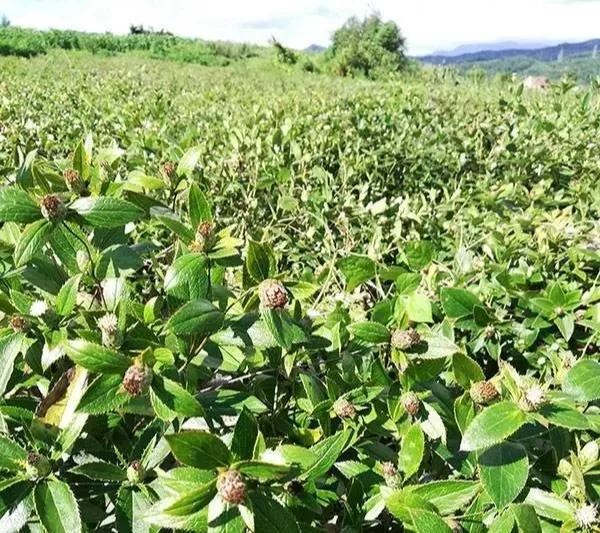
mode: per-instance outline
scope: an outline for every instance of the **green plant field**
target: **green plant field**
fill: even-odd
[[[376,531],[534,533],[600,530],[596,504],[599,500],[600,298],[600,99],[596,88],[580,89],[563,84],[545,92],[528,92],[512,82],[484,83],[432,69],[384,81],[342,79],[285,68],[266,55],[232,62],[227,68],[149,59],[134,51],[111,57],[54,49],[32,58],[0,57],[0,531],[157,531],[170,528],[203,532]]]

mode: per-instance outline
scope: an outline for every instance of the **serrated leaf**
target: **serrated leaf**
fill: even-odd
[[[456,288],[444,288],[441,290],[440,297],[441,303],[445,313],[450,318],[460,318],[472,315],[474,310],[475,306],[481,306],[479,299],[472,293],[464,289]]]
[[[376,344],[388,343],[390,339],[390,333],[386,327],[379,323],[370,321],[366,321],[364,322],[359,322],[348,325],[348,329],[354,336],[363,341]]]
[[[600,363],[592,360],[582,360],[575,364],[568,372],[563,381],[562,388],[565,392],[573,396],[577,399],[583,401],[592,401],[600,398],[600,387],[597,386],[600,381]]]
[[[204,431],[182,431],[182,432],[165,436],[173,454],[181,463],[201,469],[213,469],[219,467],[227,467],[231,462],[232,456],[226,445],[216,436]]]
[[[188,303],[181,307],[171,318],[168,323],[168,327],[174,334],[183,336],[190,335],[198,335],[207,337],[221,329],[224,319],[223,313],[210,302],[202,299],[199,299]]]
[[[468,451],[477,450],[489,447],[502,441],[518,430],[526,422],[526,415],[521,411],[517,405],[509,401],[503,401],[486,408],[475,417],[466,429],[461,442],[461,450]]]
[[[49,221],[43,219],[35,222],[27,226],[24,230],[18,241],[14,251],[14,258],[16,266],[22,266],[26,264],[42,249],[43,245],[47,243],[54,228],[53,224]]]
[[[66,341],[65,346],[65,351],[69,358],[79,365],[94,372],[110,374],[122,374],[131,366],[132,360],[108,348],[82,339]]]
[[[0,221],[4,222],[31,223],[41,219],[42,215],[39,207],[26,192],[16,187],[5,187],[0,189]]]
[[[401,471],[405,473],[405,478],[408,479],[417,472],[423,459],[425,448],[425,440],[423,431],[419,424],[413,424],[403,436],[399,456],[398,465]]]
[[[78,214],[89,224],[95,227],[104,228],[112,228],[121,226],[141,218],[144,216],[144,211],[134,204],[128,201],[117,198],[107,197],[84,197],[76,199],[68,208]]]
[[[48,480],[37,485],[34,491],[34,499],[36,511],[39,518],[47,533],[76,533],[82,531],[82,524],[76,500],[68,484],[62,481],[54,480]]]

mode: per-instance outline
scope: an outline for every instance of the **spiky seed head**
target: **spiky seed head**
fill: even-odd
[[[340,398],[333,404],[333,409],[336,415],[341,418],[354,418],[356,415],[356,409],[351,402],[344,398]]]
[[[141,483],[144,479],[145,475],[145,469],[140,460],[133,460],[129,465],[127,469],[127,478],[129,482],[133,484],[137,484]]]
[[[217,490],[222,499],[233,505],[238,505],[244,502],[246,494],[246,484],[242,475],[237,470],[227,470],[219,475],[217,482]]]
[[[118,319],[114,313],[107,313],[100,318],[97,323],[102,335],[102,344],[107,347],[119,347],[122,341],[122,336],[118,327]]]
[[[598,518],[598,513],[596,505],[592,504],[587,504],[576,509],[575,514],[575,519],[578,526],[583,529],[589,529],[597,522]]]
[[[540,407],[546,402],[546,393],[543,387],[537,384],[533,384],[525,390],[523,397],[523,406],[526,410],[531,411],[537,410]]]
[[[478,404],[487,404],[497,398],[499,393],[494,384],[490,381],[480,381],[472,384],[469,392],[472,400]]]
[[[31,304],[29,314],[34,317],[41,317],[45,315],[48,311],[48,303],[43,300],[36,300]]]
[[[276,310],[285,308],[288,302],[288,295],[286,290],[282,283],[273,279],[266,279],[259,286],[259,297],[261,305],[265,308]]]
[[[40,209],[43,217],[49,220],[54,221],[62,219],[65,215],[66,209],[62,200],[56,195],[47,195],[42,198],[40,204]]]
[[[26,471],[31,477],[38,478],[42,478],[48,476],[51,472],[51,466],[49,460],[43,455],[36,452],[29,452],[27,456],[26,465],[25,464]]]
[[[152,370],[148,365],[142,364],[134,364],[127,369],[122,381],[122,385],[126,392],[133,396],[138,396],[146,393],[147,392],[152,381]]]
[[[388,487],[395,488],[399,487],[401,483],[401,480],[396,467],[393,462],[385,462],[381,464],[382,472],[385,482]]]
[[[29,322],[24,316],[20,315],[14,315],[9,319],[9,324],[13,331],[17,333],[22,333],[26,331],[29,327]]]
[[[85,189],[85,184],[78,171],[71,169],[66,169],[63,173],[63,177],[68,189],[72,192],[76,194],[81,194]]]
[[[390,343],[392,347],[402,351],[407,350],[417,345],[421,340],[421,336],[415,329],[409,328],[410,329],[403,330],[397,329],[392,332]]]
[[[404,394],[401,399],[401,403],[402,407],[406,410],[409,415],[413,416],[417,415],[420,409],[420,405],[421,403],[419,399],[416,394],[412,392],[407,392],[409,393]]]

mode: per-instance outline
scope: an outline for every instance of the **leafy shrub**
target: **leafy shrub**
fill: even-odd
[[[393,21],[383,22],[378,14],[373,14],[361,21],[354,17],[350,19],[334,33],[330,50],[335,71],[341,75],[361,75],[372,77],[398,71],[405,66],[406,61],[403,52],[404,40],[397,25]]]
[[[76,68],[42,60],[10,61],[3,81],[0,210],[0,494],[2,527],[57,530],[148,530],[150,526],[204,531],[241,530],[250,522],[256,531],[404,530],[425,531],[570,531],[596,527],[598,432],[599,233],[596,146],[598,94],[527,94],[512,86],[477,86],[449,71],[399,85],[304,76],[286,78],[177,65],[72,56]],[[89,124],[99,141],[73,142]]]

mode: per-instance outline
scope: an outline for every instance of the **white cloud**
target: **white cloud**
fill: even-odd
[[[395,19],[407,38],[410,53],[425,53],[466,43],[505,40],[581,40],[600,36],[597,22],[600,18],[600,1],[594,0],[364,0],[304,0],[300,2],[277,0],[220,0],[216,1],[196,0],[0,0],[0,13],[6,13],[14,24],[42,28],[69,28],[90,31],[109,31],[126,34],[130,24],[140,24],[169,30],[177,34],[204,38],[266,43],[273,34],[284,43],[301,48],[312,43],[327,44],[332,31],[353,15],[363,16],[377,8],[385,18]]]

